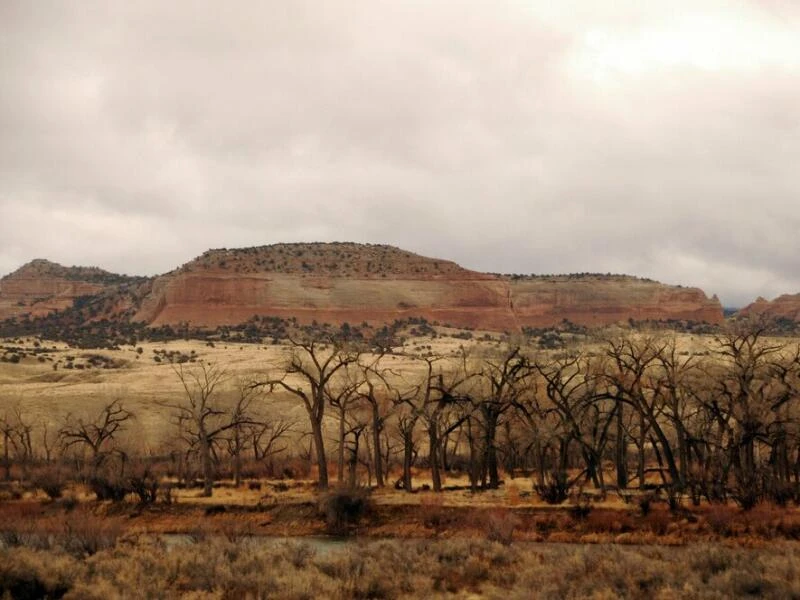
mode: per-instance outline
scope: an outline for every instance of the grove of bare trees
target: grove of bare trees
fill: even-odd
[[[0,456],[4,478],[49,466],[71,464],[87,478],[109,477],[110,466],[121,483],[167,475],[181,482],[201,482],[203,495],[212,495],[215,481],[229,476],[238,487],[246,476],[258,476],[252,465],[272,464],[272,475],[298,476],[299,463],[323,490],[330,485],[330,470],[335,467],[338,485],[392,485],[410,493],[427,484],[435,493],[446,489],[448,476],[465,475],[473,491],[499,488],[508,477],[531,477],[536,493],[549,502],[563,502],[576,488],[602,496],[611,490],[659,489],[675,507],[683,501],[735,502],[747,509],[766,498],[782,504],[800,500],[800,347],[790,340],[770,337],[759,323],[741,322],[704,341],[702,351],[688,349],[677,336],[663,332],[608,331],[561,348],[547,350],[522,338],[462,348],[448,354],[413,353],[389,346],[374,348],[329,334],[288,340],[283,358],[245,379],[230,377],[224,366],[205,362],[173,368],[183,393],[159,405],[171,419],[170,449],[137,457],[116,443],[120,432],[139,426],[120,400],[111,401],[94,418],[65,417],[60,424],[34,423],[26,415],[23,403],[0,408]]]

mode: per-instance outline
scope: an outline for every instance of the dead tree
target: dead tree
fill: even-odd
[[[333,395],[331,387],[332,378],[341,370],[352,364],[357,362],[360,352],[349,344],[345,343],[333,336],[304,339],[290,339],[292,351],[286,363],[281,367],[284,372],[278,376],[269,376],[258,384],[273,392],[277,389],[282,389],[300,400],[308,416],[316,454],[316,461],[318,465],[318,488],[327,490],[329,483],[327,461],[323,433],[323,424],[326,406]]]
[[[530,375],[530,363],[522,353],[520,347],[516,345],[507,349],[496,358],[484,358],[479,376],[486,384],[486,390],[477,401],[483,427],[483,446],[485,471],[488,476],[488,484],[484,481],[485,487],[496,490],[500,485],[497,452],[497,434],[501,418],[512,407],[523,392],[526,378]]]
[[[467,355],[462,350],[454,364],[447,364],[447,369],[443,368],[442,357],[423,357],[426,364],[423,398],[420,407],[420,415],[428,434],[429,458],[433,491],[442,492],[442,455],[443,445],[449,435],[466,421],[471,412],[464,407],[475,406],[467,384],[477,375],[468,368]]]
[[[353,369],[351,364],[338,371],[337,376],[332,379],[329,390],[328,400],[332,408],[336,409],[338,425],[337,448],[337,479],[340,486],[345,484],[345,461],[346,439],[348,432],[348,416],[355,408],[361,399],[361,395],[357,393],[363,382],[363,374],[360,369]]]
[[[393,387],[391,379],[398,379],[397,374],[388,369],[382,369],[380,364],[385,352],[382,348],[380,354],[367,364],[359,363],[359,367],[362,371],[363,385],[358,388],[358,395],[361,401],[369,407],[371,419],[370,428],[372,439],[372,449],[374,470],[377,486],[382,488],[385,484],[385,478],[384,461],[381,441],[387,420],[393,411],[393,408],[400,405],[401,393]]]
[[[712,389],[704,397],[704,406],[719,428],[725,480],[731,471],[736,483],[735,498],[745,508],[751,508],[766,493],[765,482],[772,478],[758,457],[758,447],[766,447],[777,461],[777,472],[787,471],[780,446],[778,456],[774,452],[777,444],[781,444],[785,434],[796,420],[791,407],[797,403],[800,372],[800,351],[790,348],[785,344],[767,338],[767,323],[756,320],[736,324],[717,339],[717,360],[707,373],[712,382]]]
[[[133,414],[125,409],[119,400],[115,400],[105,406],[93,420],[86,420],[69,414],[59,431],[59,435],[65,450],[71,447],[82,447],[88,449],[92,458],[92,476],[96,475],[99,468],[104,461],[115,449],[112,444],[116,436],[125,429],[129,421],[133,418]]]
[[[222,387],[228,379],[227,373],[215,364],[201,363],[199,367],[192,369],[184,369],[182,364],[173,369],[183,386],[184,398],[178,402],[165,402],[160,405],[172,410],[175,421],[189,448],[196,448],[200,458],[203,480],[203,496],[211,497],[215,475],[213,456],[213,446],[224,433],[236,427],[239,423],[223,405],[220,397]]]

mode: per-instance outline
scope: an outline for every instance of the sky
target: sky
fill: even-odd
[[[71,2],[4,0],[0,3],[0,275],[34,258],[144,275],[166,272],[211,248],[252,246],[279,242],[346,241],[385,243],[482,271],[514,273],[615,272],[699,287],[733,307],[800,290],[800,4],[794,0],[559,1],[519,0],[460,1],[306,0],[249,2],[117,0]]]

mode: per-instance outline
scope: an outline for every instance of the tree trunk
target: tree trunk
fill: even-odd
[[[348,484],[351,489],[356,487],[357,464],[358,460],[359,440],[359,436],[355,435],[354,443],[348,463]]]
[[[431,424],[428,429],[429,437],[429,458],[432,482],[432,487],[434,492],[441,492],[442,486],[439,458],[439,443],[438,434],[435,424]]]
[[[469,470],[470,486],[473,493],[477,492],[478,482],[477,464],[478,460],[477,455],[477,451],[475,442],[475,438],[472,431],[472,420],[470,417],[467,421],[467,436],[469,448],[469,454],[470,458],[469,465]]]
[[[652,421],[652,428],[659,442],[671,479],[671,484],[679,489],[683,489],[685,481],[682,478],[676,464],[674,454],[670,443],[657,420],[653,416]]]
[[[645,418],[643,413],[640,413],[639,418],[639,454],[637,471],[639,480],[639,489],[643,489],[645,485],[645,449],[647,429],[645,427]]]
[[[312,431],[318,467],[318,488],[325,491],[329,485],[328,477],[327,460],[325,452],[321,421],[312,420]]]
[[[411,469],[413,458],[413,430],[403,432],[404,453],[403,466],[403,487],[405,491],[409,493],[413,491]]]
[[[6,481],[10,481],[10,470],[9,441],[9,434],[6,430],[4,433],[4,470],[5,468],[4,478]]]
[[[373,436],[374,458],[374,468],[376,483],[377,487],[384,487],[383,466],[381,447],[380,443],[382,426],[378,407],[377,403],[372,405],[372,428]]]
[[[685,487],[689,479],[690,454],[686,437],[686,431],[681,423],[677,423],[676,428],[678,451],[680,467],[679,470],[681,488]]]
[[[210,444],[205,432],[201,429],[199,437],[202,467],[204,482],[202,496],[207,497],[211,497],[213,488],[213,467],[211,457]]]
[[[337,459],[337,478],[340,485],[344,484],[344,467],[345,459],[344,461],[345,447],[345,408],[343,404],[339,408],[339,441]]]
[[[489,478],[488,489],[499,489],[499,476],[497,455],[496,448],[496,436],[498,416],[494,411],[489,411],[485,412],[486,422],[485,438],[486,466]]]
[[[234,430],[234,484],[237,489],[241,486],[241,444],[239,427],[237,426]]]
[[[624,423],[623,406],[620,402],[616,408],[616,437],[615,458],[617,477],[617,485],[619,489],[626,489],[628,484],[627,463],[627,455],[626,440],[624,428]]]

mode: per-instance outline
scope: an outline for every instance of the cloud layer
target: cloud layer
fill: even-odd
[[[800,11],[792,1],[682,0],[653,7],[637,1],[560,3],[514,0],[455,3],[335,0],[330,2],[85,2],[79,4],[7,0],[0,9],[0,274],[36,257],[139,274],[161,273],[212,247],[257,245],[276,242],[348,240],[388,243],[481,270],[512,272],[625,272],[703,288],[733,306],[785,292],[800,292],[800,176]]]

